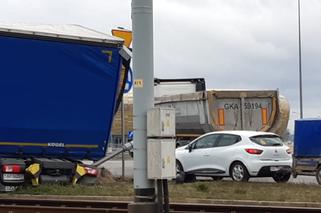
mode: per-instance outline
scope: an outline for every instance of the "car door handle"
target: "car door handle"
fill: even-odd
[[[202,155],[205,157],[209,157],[211,155],[206,154],[208,155]]]

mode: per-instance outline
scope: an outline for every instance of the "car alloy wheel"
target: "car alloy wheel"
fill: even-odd
[[[242,181],[248,181],[249,177],[249,175],[246,168],[242,163],[238,162],[234,163],[231,167],[230,174],[231,174],[231,178],[235,181],[241,182]]]

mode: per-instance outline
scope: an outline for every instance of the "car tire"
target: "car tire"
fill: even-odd
[[[321,185],[321,166],[319,166],[316,172],[316,179],[319,185]]]
[[[181,164],[177,159],[176,164],[176,177],[175,179],[176,183],[181,184],[179,183],[184,183],[185,181],[185,173]]]
[[[183,182],[192,183],[190,182],[195,182],[196,180],[196,176],[193,174],[186,174],[185,177],[185,181]]]
[[[291,173],[286,173],[278,172],[280,173],[276,173],[271,177],[273,178],[275,182],[280,183],[285,183],[290,179],[291,175]]]
[[[233,180],[239,182],[247,182],[249,180],[249,176],[250,177],[246,167],[240,162],[234,162],[230,168],[230,175]]]
[[[212,179],[215,181],[219,181],[223,179],[223,177],[219,176],[212,176]]]

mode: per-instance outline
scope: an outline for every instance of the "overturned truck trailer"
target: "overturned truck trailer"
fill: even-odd
[[[221,130],[249,130],[273,132],[279,134],[283,134],[287,127],[289,116],[289,105],[286,99],[282,96],[280,96],[277,90],[210,90],[185,94],[162,96],[155,99],[155,105],[166,107],[174,107],[176,110],[176,131],[178,140],[184,140],[188,141],[204,133]]]
[[[79,162],[84,159],[97,160],[105,156],[108,140],[116,105],[116,98],[121,69],[122,59],[119,53],[123,47],[123,40],[76,25],[12,25],[0,24],[0,58],[1,62],[0,81],[0,95],[2,102],[0,109],[0,189],[25,183],[25,177],[35,185],[46,182],[71,182],[76,183],[97,175],[97,170]]]

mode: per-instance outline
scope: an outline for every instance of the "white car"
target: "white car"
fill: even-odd
[[[272,177],[277,182],[287,182],[291,176],[292,158],[290,149],[286,146],[278,135],[272,133],[249,131],[218,131],[205,134],[199,137],[185,146],[176,149],[176,165],[177,173],[176,182],[193,181],[196,176],[200,176],[211,177],[215,180],[219,180],[225,177],[230,177],[235,181],[248,181],[250,177]]]

